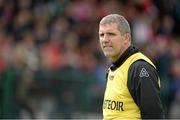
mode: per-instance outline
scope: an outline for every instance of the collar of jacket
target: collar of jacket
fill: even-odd
[[[110,69],[113,71],[115,70],[120,66],[121,66],[125,60],[129,58],[129,57],[135,53],[139,52],[138,48],[134,47],[136,46],[131,45],[131,46],[127,48],[127,49],[120,57],[117,61],[113,62],[111,66],[110,65]]]

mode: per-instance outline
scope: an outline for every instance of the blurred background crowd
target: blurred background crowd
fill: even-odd
[[[109,64],[102,53],[99,45],[98,34],[98,23],[102,17],[110,13],[115,13],[123,15],[129,21],[132,31],[133,44],[139,47],[140,50],[153,60],[157,67],[161,80],[161,96],[164,108],[166,114],[166,118],[180,118],[180,28],[180,0],[0,0],[0,118],[44,118],[48,119],[55,118],[102,118],[101,107],[105,85],[105,74]]]

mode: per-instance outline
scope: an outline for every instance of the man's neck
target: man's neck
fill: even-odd
[[[114,70],[120,66],[124,63],[125,60],[126,62],[126,58],[127,59],[133,54],[139,52],[139,50],[135,47],[132,45],[130,46],[129,46],[119,58],[114,62],[112,62],[112,64],[110,68],[112,69],[110,70]]]

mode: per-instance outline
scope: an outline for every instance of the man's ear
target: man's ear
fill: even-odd
[[[125,44],[126,43],[132,42],[131,41],[131,37],[130,33],[125,33],[123,37],[124,37]]]

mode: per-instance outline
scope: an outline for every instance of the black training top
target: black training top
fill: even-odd
[[[152,65],[147,62],[143,60],[138,60],[131,65],[128,71],[128,81],[127,83],[129,91],[134,100],[134,102],[138,105],[141,112],[141,117],[142,119],[149,118],[164,118],[164,117],[161,100],[160,99],[160,89],[158,83],[158,74],[156,70]],[[124,61],[132,55],[140,51],[135,47],[134,46],[130,46],[121,56],[116,62],[112,63],[111,67],[109,68],[113,71],[117,69],[118,67],[122,65]],[[147,77],[141,77],[141,73],[142,75],[147,75],[149,76]],[[145,69],[145,71],[143,71],[143,74],[142,73],[142,70]]]

